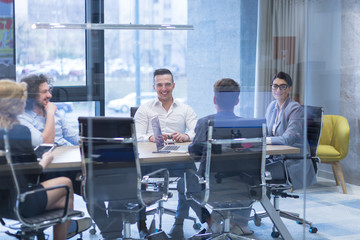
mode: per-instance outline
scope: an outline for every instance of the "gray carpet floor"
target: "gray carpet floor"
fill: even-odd
[[[301,225],[289,220],[282,219],[294,239],[338,240],[360,240],[360,186],[347,184],[348,194],[343,194],[340,186],[336,186],[334,181],[322,178],[318,178],[318,183],[309,188],[305,194],[306,200],[304,202],[304,194],[301,190],[293,192],[301,197],[299,199],[285,198],[280,198],[280,209],[299,213],[303,218],[304,214],[308,220],[312,221],[314,226],[318,228],[318,232],[314,234],[308,232],[308,227]],[[263,218],[260,226],[255,226],[254,222],[249,222],[249,227],[254,231],[253,235],[249,236],[250,239],[271,239],[272,225],[270,218]],[[198,231],[193,228],[193,222],[186,220],[184,226],[185,237],[190,237]],[[169,231],[174,221],[174,216],[164,215],[163,220],[163,229],[166,233]],[[75,208],[83,211],[87,214],[85,205],[81,197],[77,196],[75,202]],[[89,231],[85,231],[83,235],[83,239],[102,239],[98,229],[93,236]],[[177,204],[177,195],[175,194],[165,205],[165,207],[175,209]],[[5,234],[6,227],[0,225],[0,239],[15,239]],[[137,226],[132,224],[131,229],[133,238],[138,238]],[[256,211],[263,211],[262,207],[259,203],[255,203],[254,207]],[[49,234],[49,239],[52,239],[51,229],[47,229],[45,233]],[[150,224],[152,217],[148,217],[148,227]],[[7,224],[11,224],[11,221],[6,221]],[[76,240],[79,236],[71,238]],[[190,213],[194,216],[194,212]]]

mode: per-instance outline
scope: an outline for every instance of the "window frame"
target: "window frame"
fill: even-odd
[[[68,102],[91,101],[95,101],[95,116],[105,116],[104,84],[105,80],[104,65],[104,30],[85,30],[85,38],[86,86],[54,86],[52,101],[57,102]],[[85,21],[93,23],[104,23],[104,0],[85,0]]]

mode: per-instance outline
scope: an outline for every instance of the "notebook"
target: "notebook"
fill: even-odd
[[[154,136],[155,141],[157,149],[158,150],[153,153],[187,153],[188,151],[188,146],[186,145],[177,145],[173,144],[169,145],[166,145],[164,139],[163,139],[161,130],[159,118],[156,116],[151,120]]]

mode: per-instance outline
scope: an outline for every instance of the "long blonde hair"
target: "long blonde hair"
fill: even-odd
[[[0,128],[6,128],[11,129],[15,124],[19,124],[19,121],[17,120],[17,116],[24,112],[24,109],[27,96],[27,87],[26,83],[17,83],[14,81],[7,79],[2,79],[0,82]]]

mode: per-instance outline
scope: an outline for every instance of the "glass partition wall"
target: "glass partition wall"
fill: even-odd
[[[288,73],[293,79],[289,97],[300,104],[322,107],[325,115],[340,115],[346,117],[351,128],[349,152],[341,163],[345,182],[355,184],[359,182],[359,169],[356,164],[358,152],[358,125],[357,102],[359,51],[357,46],[359,3],[350,1],[292,0],[286,1],[276,0],[266,1],[262,0],[196,1],[159,0],[143,1],[137,0],[69,1],[15,0],[16,73],[18,82],[24,75],[44,73],[53,78],[56,91],[53,95],[58,107],[77,130],[77,117],[98,115],[122,117],[130,117],[130,107],[138,106],[158,96],[153,87],[153,71],[158,68],[167,68],[172,71],[175,83],[174,98],[192,107],[199,118],[216,113],[213,97],[213,83],[222,78],[233,78],[241,87],[239,103],[234,110],[236,115],[246,118],[263,118],[268,106],[274,99],[272,84],[273,75],[281,71]],[[30,25],[37,22],[82,23],[86,22],[116,24],[193,24],[193,30],[155,30],[115,29],[107,30],[61,29],[32,29]],[[306,187],[294,189],[294,194],[299,195],[300,199],[280,199],[280,208],[292,206],[294,211],[306,218],[315,217],[307,211],[307,198],[314,198],[312,189],[320,184],[314,184],[310,189]],[[297,226],[284,220],[296,239],[313,239],[306,226]],[[327,164],[316,163],[318,179],[330,179],[326,186],[333,184],[332,167]],[[309,172],[298,170],[309,168],[305,153],[296,160],[301,163],[294,178],[308,177]],[[260,229],[250,221],[249,225],[259,239],[267,239],[270,233]],[[307,136],[308,110],[304,107],[304,114],[300,118],[303,129],[300,135]],[[306,139],[300,147],[307,149]],[[262,207],[255,204],[257,211]]]

